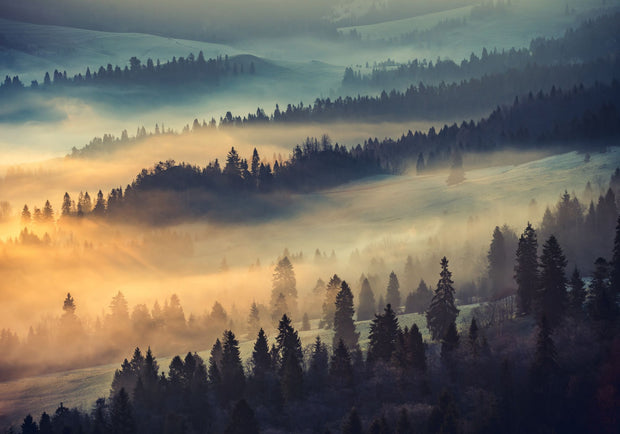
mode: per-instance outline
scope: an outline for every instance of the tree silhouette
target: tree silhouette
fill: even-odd
[[[333,327],[334,316],[336,307],[335,303],[337,295],[341,288],[342,281],[335,273],[330,279],[325,291],[325,298],[322,306],[323,316],[322,320],[319,326],[328,329],[334,328]]]
[[[386,298],[385,300],[387,304],[391,304],[396,311],[400,311],[399,310],[401,303],[401,297],[399,289],[400,285],[396,274],[392,271],[389,276],[389,282],[387,288]]]
[[[540,258],[540,291],[537,297],[539,301],[542,314],[546,317],[548,324],[552,329],[558,325],[563,318],[567,305],[567,299],[565,269],[567,262],[559,245],[556,238],[552,234],[543,246],[543,252]]]
[[[398,321],[394,312],[389,304],[384,308],[384,314],[376,315],[370,326],[368,352],[367,359],[369,363],[373,363],[377,361],[389,361],[396,347],[396,342],[399,330]]]
[[[250,407],[245,399],[242,399],[237,402],[233,408],[228,425],[224,431],[225,434],[258,434],[259,430],[258,423],[255,417],[254,412]]]
[[[343,341],[345,346],[351,351],[357,349],[358,345],[359,334],[356,330],[353,320],[354,311],[353,302],[353,295],[347,283],[344,280],[341,284],[341,288],[336,297],[334,318],[333,320],[334,326],[333,349],[339,345],[339,341]]]
[[[453,282],[451,279],[451,273],[448,269],[448,261],[446,257],[442,257],[441,264],[442,268],[436,290],[426,314],[427,326],[431,333],[433,340],[440,340],[444,338],[450,326],[454,323],[459,311],[455,306]]]
[[[357,311],[357,320],[362,321],[372,319],[376,311],[376,304],[373,292],[370,283],[367,278],[363,279],[359,297],[359,303]]]
[[[537,250],[538,246],[536,233],[529,222],[526,228],[520,238],[516,254],[515,277],[518,287],[517,292],[518,312],[522,315],[531,313],[536,293],[539,287],[539,280]]]

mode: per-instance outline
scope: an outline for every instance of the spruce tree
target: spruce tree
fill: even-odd
[[[254,301],[251,306],[247,324],[248,326],[248,333],[251,334],[256,333],[256,330],[260,328],[260,317],[259,310],[257,305]]]
[[[532,312],[534,300],[539,286],[539,281],[537,251],[538,247],[536,233],[529,222],[526,228],[520,238],[516,254],[515,277],[518,286],[517,293],[518,313],[521,315],[526,315]]]
[[[386,296],[386,303],[391,305],[396,312],[400,312],[399,311],[401,304],[400,285],[396,275],[393,270],[389,276],[389,282],[387,287]]]
[[[506,250],[504,237],[499,227],[496,226],[493,233],[490,248],[487,256],[488,262],[488,274],[490,282],[492,286],[493,293],[496,293],[502,290],[505,285],[506,276],[509,272],[508,266],[508,261],[506,255]]]
[[[442,257],[441,264],[442,268],[436,290],[426,314],[427,326],[431,333],[433,340],[440,340],[444,338],[451,324],[454,324],[459,312],[455,305],[453,282],[451,279],[451,273],[448,269],[448,261],[446,257]]]
[[[320,336],[317,336],[315,342],[312,347],[312,351],[310,359],[310,364],[308,372],[309,380],[309,384],[315,386],[319,389],[325,382],[328,372],[328,353],[326,345],[321,340]]]
[[[271,371],[271,360],[267,338],[263,328],[259,330],[252,354],[252,375],[256,378],[262,378]]]
[[[335,303],[334,326],[333,349],[337,346],[341,339],[350,351],[355,350],[358,346],[359,333],[356,332],[355,325],[353,321],[354,310],[353,303],[353,295],[346,281],[341,282],[341,288],[337,295]]]
[[[425,355],[426,348],[421,334],[417,325],[414,323],[409,331],[408,336],[409,341],[408,346],[410,353],[411,363],[412,367],[420,372],[426,372],[426,353]]]
[[[21,425],[21,430],[22,434],[37,434],[39,431],[37,424],[29,413],[24,419],[23,423]]]
[[[399,328],[398,321],[394,312],[389,304],[384,308],[384,313],[380,315],[376,315],[370,326],[369,341],[367,359],[369,363],[374,363],[378,361],[389,362],[396,347],[396,342],[398,338]]]
[[[359,303],[357,311],[357,320],[360,321],[368,320],[372,319],[376,312],[375,307],[376,309],[375,303],[376,304],[373,292],[370,284],[367,278],[364,278],[362,282],[359,298]]]
[[[612,259],[610,265],[610,284],[612,293],[616,299],[620,294],[620,217],[619,215],[617,222],[614,241]]]
[[[296,312],[296,307],[297,293],[295,272],[294,271],[293,266],[287,256],[285,256],[279,260],[274,270],[272,281],[272,290],[271,299],[273,308],[280,293],[284,295],[289,309],[294,313]]]
[[[559,368],[556,348],[551,336],[552,330],[549,326],[545,316],[543,315],[540,322],[538,331],[534,361],[531,370],[533,386],[538,387],[547,382],[550,376],[558,372]]]
[[[222,354],[221,383],[222,387],[223,397],[225,401],[229,401],[238,399],[242,396],[245,385],[245,377],[243,367],[240,356],[238,341],[232,331],[228,330],[224,332]]]
[[[324,301],[322,306],[323,314],[322,320],[319,326],[327,329],[333,328],[333,323],[335,311],[336,306],[335,305],[337,295],[341,288],[341,280],[335,273],[330,280],[326,288]]]
[[[540,289],[537,298],[542,313],[547,318],[548,324],[553,330],[563,319],[567,304],[566,282],[565,269],[567,262],[556,238],[552,234],[543,246],[543,252],[540,259]]]
[[[300,398],[303,390],[303,375],[302,364],[303,356],[301,348],[301,342],[297,333],[292,326],[289,318],[284,314],[278,326],[278,334],[276,338],[277,346],[281,362],[280,373],[280,382],[282,395],[287,402]]]

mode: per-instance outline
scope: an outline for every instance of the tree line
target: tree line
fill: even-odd
[[[346,68],[342,82],[345,91],[398,88],[420,81],[427,84],[458,81],[495,74],[515,78],[529,74],[531,79],[539,79],[531,72],[526,72],[522,69],[535,65],[542,70],[555,71],[551,66],[581,64],[582,68],[564,68],[555,78],[571,76],[575,83],[551,83],[560,86],[572,85],[589,77],[589,81],[596,79],[596,70],[582,67],[587,64],[602,65],[598,60],[618,57],[618,46],[610,42],[620,37],[620,13],[614,13],[583,21],[578,27],[568,29],[562,37],[558,38],[539,37],[531,40],[528,48],[501,50],[483,48],[480,54],[471,53],[469,59],[463,59],[459,64],[452,60],[439,58],[435,61],[424,59],[415,59],[400,65],[386,65],[374,67],[370,74],[363,74],[350,67]],[[539,81],[534,83],[535,88],[551,86]]]
[[[459,316],[448,259],[442,258],[438,282],[424,316],[430,336],[426,341],[418,324],[401,328],[398,315],[390,304],[372,318],[364,352],[354,321],[353,295],[347,282],[341,281],[336,295],[331,324],[333,340],[328,346],[319,335],[306,351],[288,313],[281,315],[272,341],[262,328],[258,331],[250,358],[244,366],[237,336],[229,328],[214,342],[207,361],[193,352],[172,358],[166,375],[149,348],[145,355],[138,347],[114,374],[109,397],[99,399],[90,411],[66,408],[62,403],[53,415],[42,414],[38,423],[28,414],[21,425],[22,433],[53,432],[141,433],[216,432],[234,433],[323,431],[347,433],[395,433],[579,432],[614,432],[619,428],[614,405],[620,391],[613,368],[617,363],[620,281],[620,223],[618,219],[610,259],[597,258],[589,286],[576,271],[567,279],[565,256],[554,234],[548,237],[538,255],[537,233],[529,223],[519,238],[514,267],[518,304],[517,315],[496,324],[479,324],[475,316],[459,327],[455,321]],[[286,266],[274,276],[274,291],[287,277]]]
[[[68,76],[66,71],[55,70],[52,74],[46,72],[41,84],[35,79],[30,84],[29,89],[56,89],[64,86],[133,85],[142,85],[165,86],[178,88],[190,84],[200,84],[217,85],[223,77],[257,73],[254,61],[235,57],[229,58],[228,55],[205,59],[204,54],[201,50],[196,57],[192,52],[186,57],[173,58],[163,63],[158,59],[154,62],[150,57],[144,63],[134,55],[129,61],[129,65],[121,66],[108,64],[92,71],[88,67],[84,73],[77,73],[72,77]],[[11,77],[6,76],[4,82],[0,84],[0,92],[7,93],[26,88],[18,76]]]

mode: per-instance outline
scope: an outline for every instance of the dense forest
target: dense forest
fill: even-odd
[[[218,84],[221,79],[228,76],[236,76],[242,74],[256,74],[256,68],[253,56],[236,56],[229,59],[228,55],[206,59],[201,51],[196,58],[192,52],[186,58],[180,57],[161,63],[158,58],[155,62],[149,57],[144,65],[141,60],[134,56],[124,68],[110,65],[102,66],[92,72],[88,67],[84,74],[80,73],[76,74],[72,77],[68,77],[66,71],[54,70],[53,74],[46,72],[41,85],[36,80],[32,81],[29,87],[25,87],[18,76],[11,77],[6,76],[4,82],[0,84],[0,92],[6,96],[19,95],[14,92],[25,89],[35,90],[44,89],[61,89],[68,86],[101,86],[110,85],[121,86],[136,85],[177,90],[182,87],[201,85],[213,86]]]
[[[460,309],[456,306],[455,291],[447,257],[441,260],[439,278],[425,311],[425,323],[402,328],[397,277],[391,275],[387,293],[390,303],[372,317],[367,345],[362,348],[354,320],[354,296],[348,283],[334,276],[326,290],[322,327],[334,330],[331,345],[319,336],[305,352],[290,316],[297,309],[281,300],[295,301],[297,295],[293,268],[287,257],[280,259],[273,276],[272,313],[276,325],[271,340],[260,327],[249,359],[244,365],[236,334],[229,328],[214,343],[207,361],[196,353],[173,357],[166,374],[149,348],[145,355],[138,347],[115,373],[109,396],[100,398],[90,410],[70,409],[61,404],[51,416],[44,412],[37,421],[28,414],[21,425],[21,433],[136,433],[222,432],[234,433],[323,431],[349,433],[395,433],[590,432],[617,433],[616,403],[620,393],[620,349],[618,340],[620,277],[620,219],[617,223],[613,249],[595,260],[591,279],[587,285],[576,268],[571,274],[562,248],[553,234],[539,248],[537,232],[529,223],[519,238],[513,266],[517,301],[507,315],[486,317],[476,310],[465,325],[456,327]],[[74,315],[75,303],[68,294],[63,307],[66,317]],[[366,279],[361,292],[359,311],[368,292]],[[254,305],[247,325],[254,325],[257,313]],[[425,326],[431,336],[425,340],[421,332]],[[310,328],[306,316],[301,328]]]
[[[513,49],[506,51],[488,50],[484,48],[479,56],[472,52],[470,59],[464,59],[458,64],[451,59],[423,60],[416,59],[401,65],[390,62],[382,66],[374,67],[370,74],[363,74],[350,67],[346,69],[342,83],[344,91],[350,92],[409,87],[411,83],[422,82],[426,84],[437,84],[443,81],[450,83],[487,75],[504,74],[515,77],[526,76],[526,72],[517,72],[534,66],[553,73],[554,68],[540,68],[563,65],[586,64],[604,59],[616,59],[620,49],[615,42],[620,36],[620,12],[584,21],[575,29],[569,28],[563,37],[557,39],[540,37],[533,39],[528,48]],[[578,80],[597,79],[592,66],[581,69],[565,68],[562,75],[553,75],[556,80],[567,74]],[[548,87],[539,79],[532,84],[533,88]],[[553,84],[564,86],[558,82]]]

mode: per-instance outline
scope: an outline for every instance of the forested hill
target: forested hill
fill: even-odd
[[[126,189],[113,189],[106,200],[101,192],[92,212],[93,216],[119,216],[124,219],[130,216],[143,220],[158,222],[208,215],[216,219],[239,219],[268,217],[286,207],[287,202],[282,195],[276,200],[266,193],[302,193],[333,186],[353,180],[381,173],[398,174],[415,164],[419,172],[449,166],[458,167],[463,153],[510,149],[567,149],[598,150],[610,144],[620,136],[620,83],[616,81],[609,85],[597,84],[588,88],[577,87],[567,90],[553,88],[549,93],[532,94],[508,106],[498,107],[486,118],[476,123],[472,121],[443,127],[438,133],[433,127],[427,132],[410,132],[397,139],[370,139],[349,149],[338,144],[332,145],[327,136],[320,140],[310,139],[294,148],[288,161],[262,162],[257,150],[249,161],[243,158],[232,148],[222,166],[217,159],[204,168],[172,161],[158,163],[151,170],[144,169]],[[91,213],[89,209],[80,211],[82,216]]]
[[[620,53],[620,46],[617,42],[620,37],[620,13],[615,13],[582,22],[577,28],[567,30],[562,38],[549,38],[539,37],[532,40],[527,48],[504,50],[500,51],[484,48],[479,55],[472,53],[469,59],[464,59],[459,63],[449,59],[414,59],[405,64],[397,64],[392,61],[383,62],[375,66],[370,73],[363,73],[350,67],[346,69],[342,83],[343,88],[347,93],[398,88],[404,88],[421,81],[427,84],[437,84],[443,81],[449,82],[465,80],[492,74],[500,74],[513,69],[520,69],[530,65],[547,66],[570,65],[593,62],[602,59],[617,58]]]

